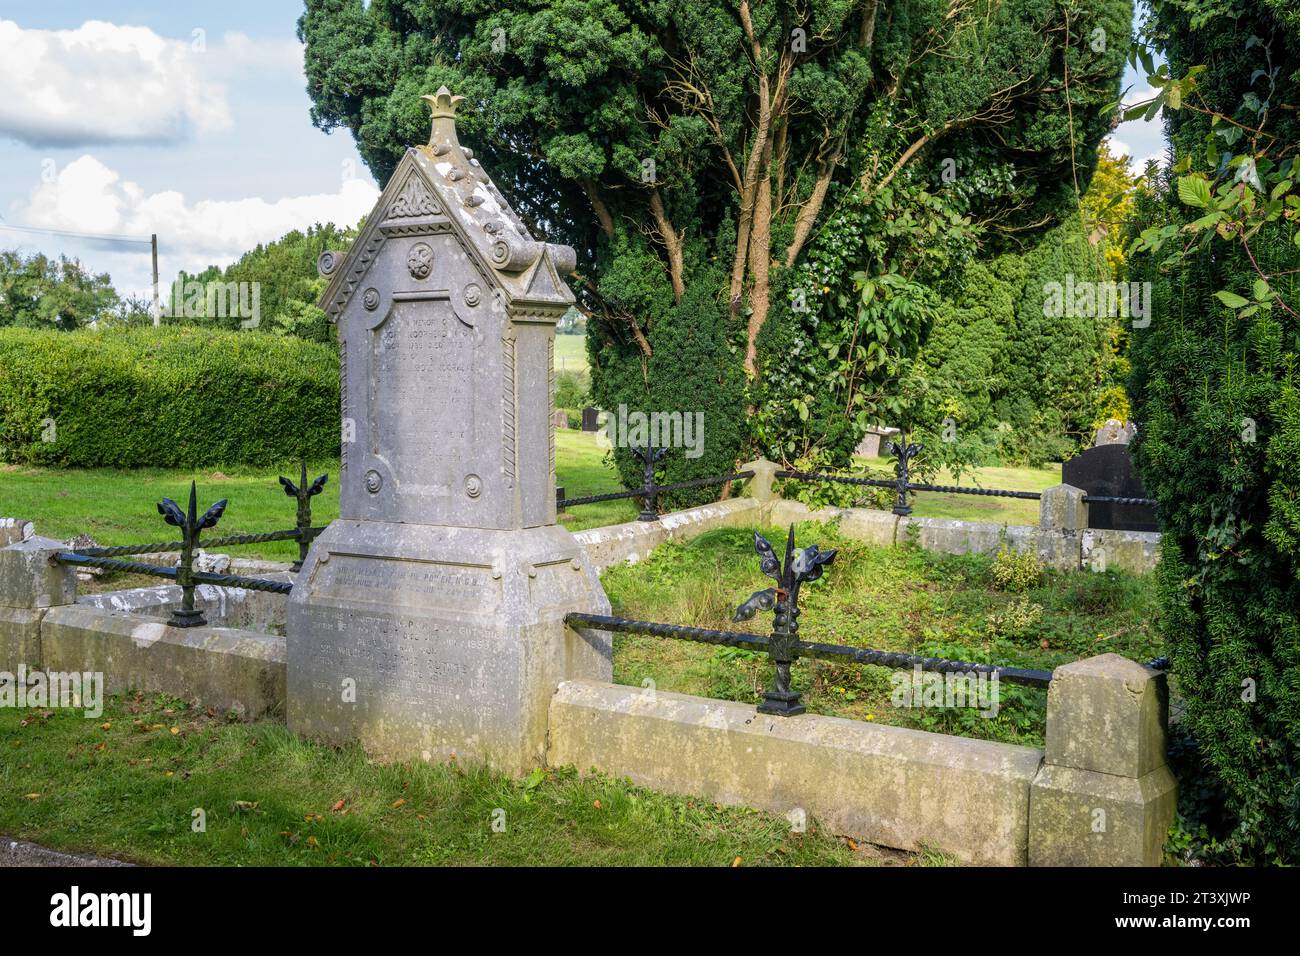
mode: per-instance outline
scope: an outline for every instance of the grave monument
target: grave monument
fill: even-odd
[[[553,344],[555,325],[575,299],[562,278],[575,268],[575,250],[535,240],[455,131],[456,97],[445,88],[425,98],[433,110],[430,142],[407,151],[347,256],[325,253],[320,268],[330,281],[320,303],[338,326],[342,375],[342,448],[339,517],[315,540],[290,597],[287,627],[287,720],[293,732],[335,743],[357,740],[381,759],[476,759],[519,774],[544,760],[547,708],[558,683],[569,678],[612,680],[609,636],[576,633],[562,623],[567,611],[608,612],[608,602],[582,547],[555,520]]]

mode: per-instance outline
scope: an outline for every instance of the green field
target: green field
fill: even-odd
[[[555,335],[554,365],[555,371],[570,371],[584,373],[588,371],[588,362],[584,335]]]
[[[1037,525],[1039,518],[1039,501],[1032,500],[924,492],[919,492],[912,498],[913,516],[1012,524]],[[1043,468],[1019,468],[987,467],[964,473],[959,481],[945,471],[929,484],[1040,492],[1045,488],[1061,483],[1061,465],[1054,464]]]

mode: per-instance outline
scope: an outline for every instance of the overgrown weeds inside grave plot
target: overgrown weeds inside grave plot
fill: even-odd
[[[942,555],[907,546],[881,547],[846,538],[832,525],[810,523],[796,527],[797,544],[836,548],[840,552],[821,579],[805,585],[801,593],[800,640],[1046,670],[1077,659],[1113,652],[1144,663],[1162,653],[1150,579],[1118,571],[1028,572],[1025,559],[1018,559],[1016,575],[1008,575],[993,555]],[[602,579],[617,616],[710,628],[766,633],[772,622],[767,614],[737,625],[730,620],[734,608],[765,583],[754,552],[754,529],[721,529],[682,544],[665,544],[642,562],[608,569]],[[800,660],[794,666],[795,686],[812,712],[1035,746],[1043,742],[1046,691],[1001,682],[996,708],[906,706],[901,684],[907,673],[879,667]],[[614,665],[616,682],[756,704],[771,680],[771,667],[762,653],[654,637],[619,634],[615,639]],[[771,540],[784,539],[784,531],[762,529]]]

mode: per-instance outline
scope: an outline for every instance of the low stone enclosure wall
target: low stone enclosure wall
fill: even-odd
[[[760,808],[798,820],[816,817],[832,830],[865,841],[908,850],[932,848],[970,865],[1156,865],[1175,803],[1175,782],[1165,760],[1166,688],[1164,675],[1112,654],[1063,665],[1054,672],[1048,695],[1045,750],[809,714],[785,718],[757,714],[753,706],[584,679],[559,681],[548,709],[544,751],[547,764],[597,768],[651,788]],[[0,519],[0,671],[101,672],[107,694],[130,690],[165,693],[248,718],[282,717],[287,697],[286,595],[201,585],[195,595],[210,625],[183,629],[167,625],[167,614],[180,601],[180,587],[168,585],[77,597],[74,569],[48,560],[63,545],[37,536],[30,522]],[[844,535],[885,545],[906,542],[950,554],[1033,547],[1047,564],[1060,568],[1088,568],[1090,549],[1107,548],[1109,566],[1144,572],[1155,563],[1159,535],[1089,531],[1080,491],[1062,485],[1045,492],[1039,528],[905,517],[864,509],[811,509],[774,497],[760,461],[747,496],[638,521],[574,533],[596,570],[644,558],[666,541],[685,541],[713,528],[770,526],[808,520],[835,520]],[[294,580],[285,569],[271,577]]]

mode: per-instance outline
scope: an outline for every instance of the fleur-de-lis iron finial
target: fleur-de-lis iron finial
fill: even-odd
[[[924,449],[922,444],[907,442],[906,433],[901,432],[898,441],[891,440],[886,443],[886,450],[896,458],[896,501],[892,510],[895,515],[908,516],[912,510],[907,500],[909,481],[909,465],[911,460]]]
[[[638,517],[640,521],[651,521],[658,520],[657,503],[657,495],[658,489],[655,483],[655,466],[662,461],[668,452],[668,448],[656,448],[648,444],[644,450],[634,446],[629,449],[636,459],[641,462],[643,468],[642,509]]]
[[[312,519],[310,499],[321,492],[328,480],[328,475],[322,475],[309,485],[307,479],[306,458],[300,460],[300,480],[298,484],[283,476],[278,478],[287,495],[297,499],[297,516],[296,529],[298,533],[299,556],[292,566],[290,571],[299,572],[306,558],[311,540],[309,533]]]
[[[202,516],[198,516],[196,484],[192,481],[187,511],[183,512],[173,499],[164,497],[157,507],[159,513],[167,524],[177,527],[182,532],[182,547],[176,575],[177,582],[182,588],[182,606],[173,611],[169,623],[174,626],[189,627],[206,625],[206,621],[201,611],[194,607],[193,556],[202,530],[215,527],[227,507],[227,499],[221,499],[204,512]]]
[[[790,666],[797,655],[798,631],[798,595],[802,584],[820,578],[825,567],[834,560],[836,550],[821,551],[817,544],[797,551],[795,547],[795,533],[793,523],[789,529],[783,561],[778,558],[771,543],[757,531],[754,536],[755,551],[760,556],[760,570],[776,582],[776,587],[757,591],[738,607],[733,617],[734,622],[752,619],[759,610],[774,610],[773,628],[768,645],[768,653],[776,668],[773,686],[763,694],[764,700],[757,708],[760,713],[788,716],[804,713],[806,708],[800,700],[800,695],[791,689]]]

